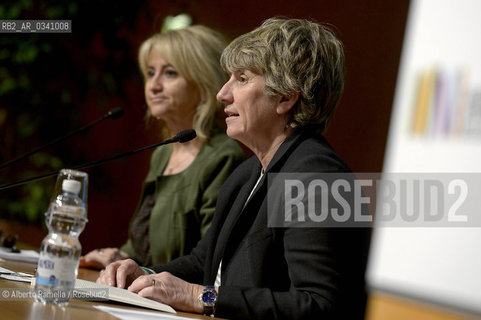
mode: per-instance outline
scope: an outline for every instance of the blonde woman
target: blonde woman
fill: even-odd
[[[148,116],[162,123],[164,137],[172,136],[185,129],[194,128],[198,137],[186,143],[157,148],[152,155],[150,169],[143,185],[142,195],[137,209],[131,221],[128,241],[119,248],[104,248],[91,251],[81,261],[81,266],[97,266],[101,268],[116,260],[131,258],[144,265],[165,263],[177,257],[188,254],[208,229],[210,225],[220,187],[232,171],[244,158],[244,152],[235,141],[229,138],[216,122],[222,114],[222,105],[216,101],[216,94],[225,81],[226,75],[218,62],[225,44],[221,36],[216,32],[204,26],[198,25],[153,35],[142,44],[139,51],[139,63],[145,82],[145,97],[148,108]]]

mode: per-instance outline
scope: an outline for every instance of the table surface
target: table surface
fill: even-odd
[[[39,303],[32,300],[12,300],[6,299],[0,296],[0,319],[22,320],[27,319],[38,320],[63,319],[61,320],[80,319],[118,320],[119,319],[105,312],[103,312],[93,307],[95,305],[100,305],[135,310],[164,313],[163,312],[150,309],[142,308],[123,304],[95,301],[71,300],[67,307],[50,306]],[[9,261],[0,259],[0,267],[6,268],[18,272],[23,272],[33,274],[37,264]],[[0,279],[0,291],[7,289],[25,289],[30,287],[30,283]],[[78,278],[93,281],[97,280],[98,271],[83,268],[79,268]],[[213,319],[211,317],[188,313],[178,312],[177,316],[185,317],[193,319]]]
[[[96,305],[101,305],[128,309],[163,313],[159,311],[110,302],[71,300],[67,307],[47,306],[32,300],[22,300],[14,301],[2,298],[0,293],[0,319],[30,319],[34,320],[66,319],[113,320],[118,318],[92,307]],[[374,292],[370,294],[366,316],[366,320],[396,319],[452,320],[462,320],[474,319],[477,317],[455,311],[424,304],[402,298]],[[18,272],[34,273],[37,264],[0,260],[0,266]],[[16,288],[23,289],[31,287],[28,283],[0,279],[0,292],[6,288]],[[98,271],[80,267],[78,275],[80,279],[95,281],[98,275]],[[177,316],[185,317],[193,319],[213,319],[210,317],[178,311]]]

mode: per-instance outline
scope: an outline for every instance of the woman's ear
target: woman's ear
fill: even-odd
[[[299,98],[299,92],[294,92],[289,96],[282,96],[279,101],[278,105],[276,108],[276,112],[280,115],[288,113],[293,107],[295,105]]]

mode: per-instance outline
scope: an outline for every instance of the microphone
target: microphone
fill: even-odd
[[[0,165],[0,170],[4,168],[14,164],[19,161],[38,152],[43,150],[62,141],[91,127],[107,119],[118,119],[124,114],[124,110],[121,108],[113,108],[106,113],[102,118],[98,119],[87,125],[73,131],[44,145],[22,155],[14,159]]]
[[[109,110],[105,116],[104,116],[103,120],[110,118],[111,119],[117,119],[123,116],[124,112],[124,109],[122,108],[114,108],[110,110]]]
[[[154,144],[134,150],[123,153],[110,157],[100,160],[90,162],[72,167],[69,169],[77,170],[86,169],[92,167],[114,160],[141,152],[150,149],[160,146],[177,142],[184,143],[190,141],[196,137],[196,133],[194,129],[187,129],[180,132],[175,136],[159,143]],[[36,181],[40,180],[57,175],[59,171],[55,171],[46,174],[31,178],[24,179],[13,183],[5,184],[0,186],[0,191],[6,189],[22,185],[27,183]]]
[[[187,142],[195,138],[196,136],[196,131],[193,129],[187,129],[182,131],[181,131],[175,136],[165,141],[170,143],[173,142],[178,142],[182,143]]]

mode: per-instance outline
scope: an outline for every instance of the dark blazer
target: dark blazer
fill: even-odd
[[[216,316],[229,318],[252,319],[363,319],[366,298],[364,279],[370,235],[369,228],[267,228],[267,173],[283,172],[350,172],[348,167],[331,148],[323,137],[314,137],[306,132],[294,132],[279,148],[268,167],[266,173],[247,203],[247,199],[260,175],[262,165],[255,156],[242,163],[225,182],[220,191],[212,224],[209,230],[190,255],[179,258],[167,264],[151,267],[157,272],[167,271],[189,282],[207,285],[214,285],[219,264],[222,259],[221,285],[216,305]]]

